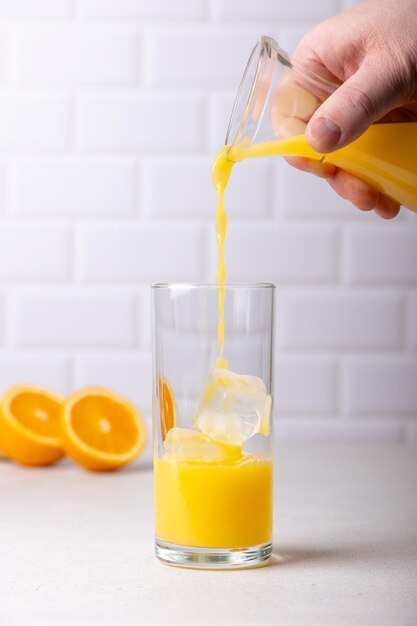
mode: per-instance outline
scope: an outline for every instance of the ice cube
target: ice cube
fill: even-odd
[[[171,459],[178,461],[211,462],[231,461],[238,460],[241,456],[241,448],[237,446],[226,445],[219,442],[213,441],[203,433],[192,429],[176,427],[169,430],[164,442],[164,447]]]
[[[207,379],[193,419],[194,425],[212,440],[226,444],[241,445],[255,434],[260,433],[266,436],[269,434],[270,426],[271,397],[267,392],[264,382],[258,377],[247,375],[240,375],[229,370],[214,368],[210,373]]]

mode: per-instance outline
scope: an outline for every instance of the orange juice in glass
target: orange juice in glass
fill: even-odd
[[[198,568],[232,568],[259,565],[268,559],[272,551],[272,384],[274,286],[269,284],[224,286],[224,354],[220,368],[218,358],[218,285],[174,285],[153,285],[154,365],[153,412],[154,426],[155,545],[158,558],[167,564]]]

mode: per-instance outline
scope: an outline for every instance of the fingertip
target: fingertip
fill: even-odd
[[[376,207],[378,202],[379,192],[361,180],[347,172],[339,168],[338,168],[332,178],[328,179],[330,186],[343,198],[351,202],[354,206],[363,211],[371,211]]]
[[[341,138],[342,134],[342,130],[339,125],[327,116],[322,116],[318,117],[313,117],[309,122],[306,129],[306,139],[313,149],[321,153],[326,153],[336,149]]]
[[[374,209],[376,214],[383,219],[393,219],[399,214],[401,206],[398,202],[380,193],[377,203]]]
[[[384,219],[391,219],[397,216],[401,208],[399,203],[378,191],[363,181],[343,170],[338,169],[333,177],[328,179],[328,182],[335,191],[342,197],[349,201],[360,210],[368,212],[374,210],[377,215]]]

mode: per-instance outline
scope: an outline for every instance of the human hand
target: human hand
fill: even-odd
[[[369,0],[319,24],[304,37],[295,51],[293,58],[305,67],[332,82],[341,83],[340,87],[317,108],[309,120],[305,131],[307,140],[313,149],[321,153],[326,153],[344,147],[358,137],[375,121],[417,121],[417,0]],[[373,209],[383,218],[394,218],[400,210],[400,204],[350,174],[336,167],[298,158],[292,158],[288,161],[294,166],[327,179],[336,192],[362,210],[368,211]]]

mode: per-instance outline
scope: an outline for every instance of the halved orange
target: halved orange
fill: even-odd
[[[60,437],[60,413],[62,402],[62,398],[51,392],[37,387],[18,385],[10,388],[1,399],[0,406],[0,449],[11,459],[21,464],[33,466],[49,465],[60,459],[64,454]]]
[[[161,433],[162,441],[164,441],[169,430],[176,426],[176,408],[174,395],[170,385],[166,378],[160,376],[159,381],[159,391],[160,419]]]
[[[64,401],[61,413],[61,435],[65,452],[73,461],[88,469],[96,471],[114,470],[132,461],[143,451],[147,440],[145,423],[141,414],[127,399],[116,393],[97,387],[88,387],[75,392]]]

